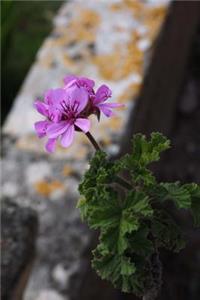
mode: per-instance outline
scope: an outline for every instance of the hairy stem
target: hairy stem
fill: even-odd
[[[97,151],[101,150],[100,146],[99,145],[95,139],[89,131],[86,133],[85,133],[87,137],[95,149]]]

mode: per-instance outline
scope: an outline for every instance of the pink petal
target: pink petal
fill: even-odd
[[[80,86],[92,89],[94,87],[95,83],[94,81],[88,78],[84,77],[80,77],[73,75],[69,75],[64,78],[65,88],[68,87],[72,86],[75,83],[77,83],[80,88]]]
[[[100,102],[105,102],[110,96],[111,98],[112,92],[109,88],[108,86],[104,85],[103,85],[99,87],[96,93],[96,97],[94,101],[95,104],[102,103]]]
[[[56,88],[58,89],[54,89],[52,95],[53,100],[53,104],[55,104],[59,103],[64,100],[68,98],[67,97],[66,90],[62,88]]]
[[[102,105],[107,106],[111,108],[125,107],[125,105],[120,103],[108,103],[104,104],[99,104]]]
[[[105,116],[110,117],[114,115],[115,114],[111,111],[113,110],[109,108],[103,104],[101,104],[97,106],[100,110]]]
[[[47,132],[48,137],[51,138],[56,138],[60,135],[66,131],[69,125],[70,124],[66,121],[63,121],[59,123],[56,123],[49,125]]]
[[[71,109],[76,110],[76,115],[83,111],[83,110],[86,106],[88,102],[88,98],[89,98],[88,94],[84,88],[75,86],[74,87],[69,89],[68,92],[70,105]]]
[[[45,95],[45,102],[49,104],[49,105],[53,105],[55,107],[60,107],[60,104],[61,102],[66,100],[67,98],[66,90],[62,88],[56,88],[58,89],[54,89],[48,90],[46,94]]]
[[[45,136],[49,125],[49,122],[47,121],[38,121],[40,122],[36,122],[34,125],[36,132],[39,138],[41,138]]]
[[[81,129],[84,133],[87,133],[89,131],[90,127],[90,120],[83,118],[78,118],[77,120],[76,118],[75,125]]]
[[[68,75],[66,76],[65,76],[63,80],[65,85],[68,85],[70,82],[78,79],[78,77],[74,75]]]
[[[84,77],[80,77],[78,80],[78,84],[79,82],[80,86],[87,87],[92,88],[90,89],[94,88],[95,82],[92,80],[88,78]]]
[[[55,123],[58,123],[61,119],[62,115],[62,111],[61,108],[51,105],[49,108],[49,116],[48,116],[51,121]]]
[[[48,139],[47,144],[46,142],[45,148],[49,153],[53,153],[55,150],[56,143],[56,139],[51,138],[53,139]]]
[[[124,104],[116,103],[109,103],[103,104],[105,103],[101,103],[96,106],[105,114],[103,115],[106,115],[107,117],[111,117],[114,113],[112,111],[113,108],[122,107],[124,107]]]
[[[51,102],[52,93],[53,89],[50,89],[46,91],[44,97],[44,102],[49,105],[49,104],[53,104]]]
[[[61,144],[62,146],[67,148],[68,147],[72,144],[74,137],[75,129],[73,124],[69,126],[68,127],[65,133],[62,135],[61,140]]]
[[[39,113],[45,116],[48,116],[48,110],[49,106],[46,104],[38,100],[39,101],[35,101],[34,106]]]

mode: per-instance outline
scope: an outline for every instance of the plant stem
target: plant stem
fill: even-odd
[[[100,146],[99,145],[95,139],[89,131],[86,133],[85,133],[87,137],[95,149],[97,151],[101,150]]]

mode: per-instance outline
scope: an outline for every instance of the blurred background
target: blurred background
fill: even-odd
[[[1,122],[3,122],[16,95],[29,69],[35,58],[35,56],[45,37],[49,34],[53,27],[52,20],[53,17],[62,3],[62,1],[22,1],[8,0],[6,1],[1,1],[1,56],[2,80],[1,84],[2,86],[2,115]]]
[[[19,300],[108,300],[117,299],[121,300],[138,299],[132,295],[121,294],[97,276],[90,266],[91,250],[95,248],[97,237],[81,220],[76,205],[79,196],[77,188],[83,174],[88,167],[88,159],[93,155],[93,151],[83,135],[77,133],[74,145],[66,150],[58,146],[56,152],[52,156],[44,152],[44,141],[37,138],[34,131],[34,123],[41,118],[33,109],[33,103],[36,98],[42,98],[47,89],[62,86],[64,76],[68,74],[82,75],[94,79],[97,87],[104,82],[114,91],[111,101],[125,103],[125,109],[118,111],[112,119],[103,118],[99,124],[92,118],[92,132],[105,150],[114,158],[130,150],[130,141],[133,134],[139,132],[149,135],[153,131],[160,131],[172,140],[172,149],[163,155],[160,162],[152,166],[159,181],[175,181],[200,183],[200,1],[142,0],[119,0],[23,1],[8,0],[1,2],[1,59],[2,75],[1,80],[2,104],[1,108],[2,140],[1,162],[2,178],[1,188],[2,236],[1,246],[2,254],[1,269],[2,299]],[[192,228],[190,215],[184,212],[175,213],[176,222],[182,227],[188,240],[186,249],[177,254],[160,251],[163,265],[163,285],[158,300],[199,300],[200,296],[200,232]]]

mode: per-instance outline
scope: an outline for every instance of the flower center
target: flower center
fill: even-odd
[[[68,103],[67,104],[64,100],[61,102],[62,112],[61,110],[62,116],[62,120],[68,120],[72,119],[71,120],[76,118],[78,111],[79,106],[79,102],[77,100],[73,101],[73,105],[72,105]]]

